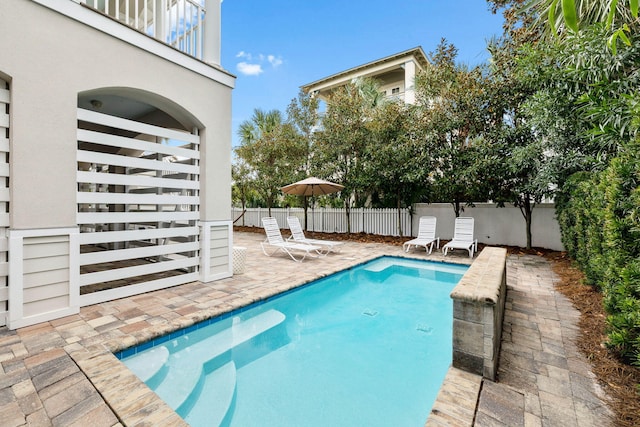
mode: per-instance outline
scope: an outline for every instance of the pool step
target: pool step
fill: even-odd
[[[234,362],[229,362],[207,375],[203,380],[200,393],[207,397],[207,405],[188,405],[188,408],[182,407],[177,412],[191,425],[197,425],[220,426],[228,415],[232,406],[236,390],[236,367]]]
[[[157,346],[141,354],[140,357],[133,357],[124,361],[126,366],[141,380],[146,383],[149,387],[153,388],[153,384],[157,384],[163,380],[167,370],[165,365],[169,358],[169,350],[163,346]]]
[[[174,409],[180,408],[203,380],[205,364],[237,346],[250,340],[284,322],[286,315],[276,310],[269,310],[265,312],[246,320],[235,323],[230,327],[183,349],[171,354],[168,361],[168,372],[154,390],[165,402]]]

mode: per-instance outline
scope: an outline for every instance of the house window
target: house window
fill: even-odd
[[[393,88],[392,91],[392,95],[398,94],[400,93],[400,89],[399,87],[397,88]]]

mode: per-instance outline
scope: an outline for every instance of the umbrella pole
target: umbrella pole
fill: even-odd
[[[307,196],[303,196],[304,200],[304,217],[305,231],[307,231],[307,206],[308,208],[307,200]]]

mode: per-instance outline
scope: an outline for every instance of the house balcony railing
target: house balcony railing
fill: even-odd
[[[75,0],[115,20],[177,49],[200,60],[203,60],[203,40],[204,22],[206,11],[202,0]]]
[[[385,99],[393,101],[405,101],[405,92],[403,91],[404,92],[400,92],[388,94],[385,95]]]

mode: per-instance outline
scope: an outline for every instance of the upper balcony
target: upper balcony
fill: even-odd
[[[147,35],[197,59],[209,62],[212,58],[208,58],[205,52],[205,31],[209,30],[219,34],[219,0],[213,1],[198,0],[74,0],[101,13],[127,26]],[[205,28],[205,18],[207,11],[204,6],[217,7],[218,11],[212,11],[214,16],[218,15],[218,29]],[[213,48],[219,52],[219,46]],[[217,64],[219,66],[219,54]]]
[[[220,59],[221,33],[221,0],[30,0],[33,2],[117,39],[232,88],[235,86],[235,77],[222,67]]]
[[[334,90],[351,82],[356,78],[365,77],[372,78],[378,81],[384,89],[390,90],[391,98],[398,99],[410,104],[415,103],[415,97],[412,89],[416,73],[425,70],[429,62],[421,47],[417,47],[412,49],[370,62],[332,75],[300,87],[304,92],[311,93],[325,101]],[[402,94],[399,89],[403,88]]]

